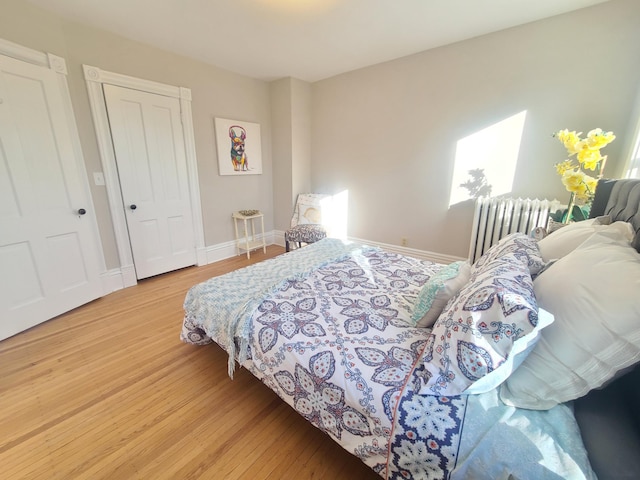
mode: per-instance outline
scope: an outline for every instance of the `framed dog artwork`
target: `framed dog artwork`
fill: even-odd
[[[241,175],[262,174],[261,137],[260,124],[221,118],[215,118],[215,128],[219,169],[220,175]]]

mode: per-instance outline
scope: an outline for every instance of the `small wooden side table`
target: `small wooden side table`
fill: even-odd
[[[236,239],[237,255],[240,255],[241,252],[246,251],[247,258],[250,259],[250,252],[261,247],[266,255],[266,239],[264,233],[264,216],[261,212],[251,215],[245,216],[239,212],[235,212],[231,215],[234,220],[235,233]],[[258,240],[256,234],[255,221],[260,218],[261,238]],[[238,221],[242,221],[244,228],[244,238],[239,238]],[[249,221],[251,230],[251,234],[250,236],[247,223]]]

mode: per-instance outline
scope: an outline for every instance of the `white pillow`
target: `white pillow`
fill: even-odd
[[[303,203],[299,203],[299,210],[298,225],[309,224],[322,224],[322,212],[319,204],[315,203],[311,204]]]
[[[331,196],[326,194],[302,193],[298,195],[291,220],[290,228],[293,228],[298,225],[299,219],[301,217],[300,212],[300,204],[320,206],[319,205]]]
[[[633,229],[630,223],[624,222],[616,222],[609,225],[603,225],[599,219],[591,219],[570,224],[548,235],[539,241],[538,244],[542,257],[545,262],[563,257],[575,249],[592,235],[597,232],[616,232],[620,237],[626,239],[629,243],[633,237]]]
[[[534,290],[540,307],[550,311],[555,317],[555,322],[543,331],[540,340],[534,350],[501,387],[500,395],[505,404],[532,409],[548,409],[559,403],[579,398],[592,389],[600,387],[620,370],[640,361],[640,256],[616,231],[601,231],[594,234],[575,250],[557,261],[534,281]]]
[[[443,310],[449,300],[460,291],[463,286],[468,282],[470,275],[470,263],[461,261],[452,263],[444,267],[430,278],[424,285],[420,291],[415,304],[411,319],[416,327],[431,327]]]

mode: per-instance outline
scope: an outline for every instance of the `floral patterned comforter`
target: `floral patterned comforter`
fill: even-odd
[[[374,248],[349,248],[349,252],[330,261],[325,257],[318,267],[284,279],[261,297],[246,324],[235,327],[237,335],[248,335],[248,353],[241,363],[316,427],[324,431],[384,478],[465,478],[474,472],[482,478],[506,478],[514,472],[519,472],[514,478],[590,478],[591,473],[581,442],[565,432],[572,430],[579,437],[570,409],[564,405],[548,412],[520,411],[502,404],[494,393],[448,397],[421,394],[426,374],[422,354],[433,340],[430,329],[412,327],[410,320],[412,308],[421,286],[443,266]],[[192,302],[185,302],[186,312],[182,335],[184,341],[200,344],[224,329],[207,327],[192,310]],[[504,437],[506,431],[498,426],[513,420],[522,424],[508,454],[517,466],[504,468],[502,459],[496,464],[496,452],[486,447],[487,443]],[[544,444],[543,437],[547,440],[549,452],[542,463],[532,452],[526,428],[536,437],[535,444]],[[325,248],[314,244],[292,254],[314,257],[316,249]],[[468,420],[465,412],[479,409],[482,413]],[[218,342],[229,351],[229,339]],[[327,239],[317,243],[337,241]]]

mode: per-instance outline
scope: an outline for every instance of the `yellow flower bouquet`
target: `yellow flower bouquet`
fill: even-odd
[[[562,219],[554,219],[567,224],[571,219],[582,220],[586,218],[594,195],[598,180],[603,174],[607,158],[601,154],[600,150],[616,138],[613,132],[604,132],[600,127],[590,131],[585,138],[581,138],[582,132],[578,133],[565,129],[559,131],[553,135],[563,143],[569,155],[569,158],[555,165],[557,173],[561,176],[561,180],[566,189],[571,193],[569,204],[566,212],[561,212]],[[596,176],[588,175],[585,170],[597,172]]]

